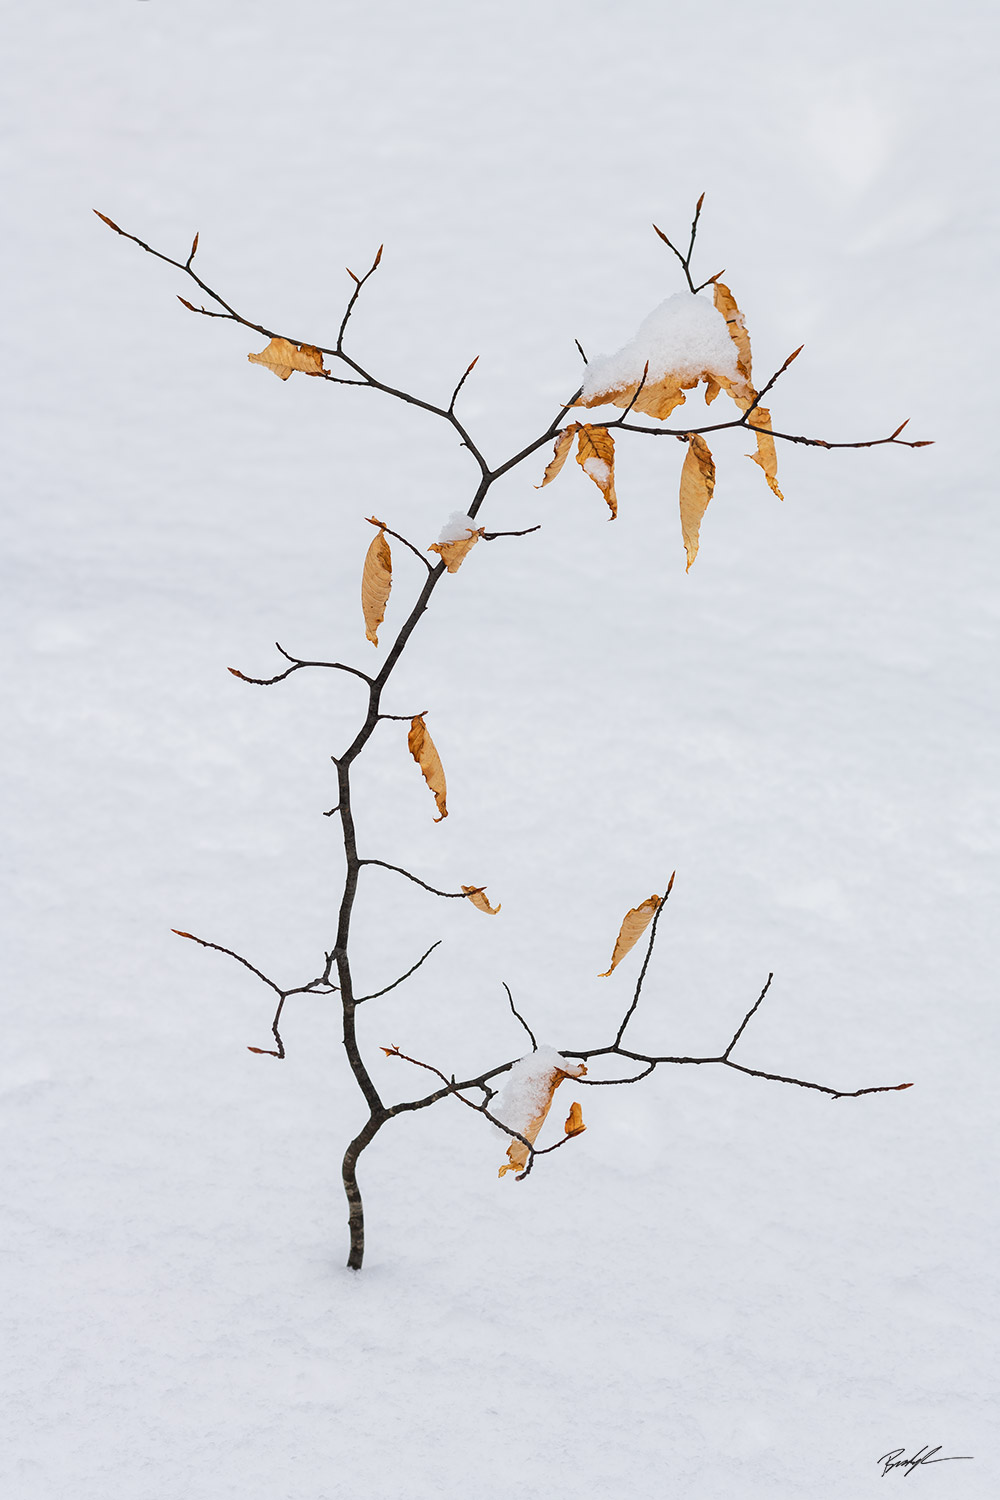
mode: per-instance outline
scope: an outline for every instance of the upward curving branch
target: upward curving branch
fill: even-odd
[[[420,558],[426,574],[376,674],[344,662],[299,658],[276,646],[289,667],[272,677],[258,678],[229,667],[233,676],[252,685],[273,685],[304,669],[325,669],[354,676],[367,686],[367,707],[350,743],[331,759],[337,775],[337,802],[324,816],[338,819],[345,865],[333,944],[317,977],[285,989],[236,951],[176,929],[180,935],[237,960],[278,997],[272,1022],[273,1048],[251,1047],[250,1051],[284,1060],[286,1053],[279,1027],[286,1004],[292,997],[336,998],[342,1014],[343,1051],[369,1113],[342,1158],[342,1178],[348,1205],[351,1269],[361,1268],[365,1243],[363,1204],[356,1174],[360,1156],[389,1121],[453,1097],[527,1148],[522,1178],[530,1174],[536,1157],[559,1149],[580,1130],[542,1148],[492,1114],[493,1081],[509,1071],[518,1059],[503,1061],[459,1082],[431,1064],[407,1056],[396,1046],[382,1048],[386,1055],[435,1074],[442,1085],[421,1097],[385,1104],[358,1045],[356,1007],[379,999],[409,979],[440,945],[435,942],[405,973],[375,992],[356,996],[350,953],[353,916],[364,868],[383,868],[443,899],[464,899],[492,913],[481,886],[464,886],[458,891],[441,890],[401,866],[359,852],[354,817],[352,771],[380,722],[403,717],[383,711],[383,695],[401,656],[448,570],[443,556],[433,564],[407,536],[372,518],[372,523]],[[759,405],[801,351],[795,350],[753,398],[744,394],[740,415],[729,421],[673,428],[628,420],[647,386],[649,361],[623,412],[615,419],[584,424],[566,422],[568,412],[581,400],[583,386],[556,412],[539,436],[492,466],[455,411],[458,399],[479,358],[472,360],[444,405],[400,389],[372,374],[344,345],[360,295],[382,263],[382,245],[362,277],[348,270],[353,286],[333,344],[325,346],[281,333],[242,314],[193,269],[200,239],[196,233],[186,260],[164,254],[95,210],[109,229],[188,278],[214,307],[179,299],[191,313],[236,324],[283,345],[292,361],[282,378],[295,369],[337,385],[363,386],[427,412],[445,423],[474,460],[478,472],[465,513],[471,522],[478,516],[494,483],[555,439],[557,449],[541,483],[548,484],[564,463],[574,433],[585,427],[589,442],[581,444],[578,462],[604,492],[615,515],[613,469],[614,431],[673,438],[691,446],[703,434],[741,427],[762,438],[821,448],[865,448],[883,445],[922,447],[925,443],[900,438],[905,422],[885,437],[843,443],[771,430],[769,414]],[[749,1067],[733,1060],[733,1052],[770,989],[771,976],[721,1054],[701,1057],[643,1054],[623,1046],[624,1033],[640,1003],[662,913],[674,879],[654,912],[642,966],[629,1004],[609,1044],[561,1051],[568,1060],[619,1059],[633,1067],[625,1076],[579,1079],[588,1087],[636,1083],[664,1065],[717,1065],[750,1076],[813,1090],[835,1099],[909,1088],[909,1083],[847,1090]],[[656,232],[681,264],[688,289],[693,295],[720,281],[721,271],[696,285],[691,266],[705,194],[697,202],[686,253],[657,228]],[[535,1033],[517,1009],[508,986],[504,985],[511,1011],[537,1051]],[[518,531],[477,531],[481,540],[526,536],[538,526]],[[327,357],[341,374],[324,368],[322,356]],[[466,1096],[476,1090],[483,1096],[478,1102]]]

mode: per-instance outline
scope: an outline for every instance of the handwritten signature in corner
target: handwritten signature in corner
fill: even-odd
[[[910,1476],[918,1466],[951,1461],[960,1461],[972,1459],[972,1455],[958,1455],[934,1457],[942,1451],[940,1445],[930,1449],[925,1445],[913,1457],[904,1458],[905,1449],[901,1448],[887,1452],[876,1461],[884,1466],[881,1477],[885,1477],[892,1469],[903,1468],[906,1477]]]

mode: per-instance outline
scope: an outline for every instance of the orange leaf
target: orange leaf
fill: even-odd
[[[663,898],[654,894],[638,907],[630,910],[623,919],[615,945],[610,968],[597,977],[607,977],[612,973],[619,963],[631,950],[639,938],[647,928]]]
[[[391,552],[384,531],[384,524],[370,517],[370,523],[379,527],[377,535],[373,538],[365,558],[361,586],[361,599],[366,628],[366,637],[373,645],[378,646],[377,632],[384,619],[385,609],[391,589],[392,567]]]
[[[445,562],[449,573],[456,573],[465,557],[483,534],[483,528],[469,528],[469,534],[464,538],[441,543],[430,544],[429,551],[437,552]]]
[[[266,348],[258,354],[252,353],[248,355],[249,362],[262,365],[270,369],[282,380],[287,380],[294,370],[313,375],[325,374],[322,355],[318,349],[307,344],[297,346],[284,338],[274,337]]]
[[[712,497],[715,481],[715,468],[711,453],[703,438],[692,434],[682,468],[680,484],[680,510],[683,539],[687,555],[686,572],[690,570],[699,549],[699,534],[701,520]]]
[[[617,501],[614,484],[614,437],[607,429],[584,424],[579,426],[577,461],[601,491],[611,511],[612,520],[617,517]]]
[[[582,1116],[582,1110],[579,1102],[575,1101],[571,1106],[570,1113],[565,1122],[564,1129],[566,1135],[573,1136],[583,1132],[586,1128]]]
[[[544,487],[555,479],[561,471],[565,462],[572,444],[573,437],[577,429],[577,424],[571,423],[556,437],[553,456],[545,471],[541,485],[534,487],[538,489]]]
[[[573,1064],[566,1059],[565,1066],[553,1065],[540,1075],[536,1074],[529,1082],[530,1094],[534,1096],[529,1119],[506,1119],[505,1122],[533,1145],[543,1125],[551,1105],[555,1090],[565,1078],[580,1078],[588,1072],[584,1063]],[[507,1149],[508,1163],[500,1167],[498,1176],[502,1177],[507,1171],[522,1172],[528,1161],[528,1148],[523,1141],[512,1139]],[[530,1057],[515,1065],[516,1069],[531,1063]],[[498,1118],[505,1118],[500,1112]]]
[[[426,727],[422,715],[413,717],[408,737],[408,747],[421,770],[429,788],[434,796],[440,816],[433,821],[440,822],[447,816],[445,776],[440,758]]]
[[[769,487],[780,500],[784,500],[776,478],[776,451],[774,439],[771,435],[771,419],[770,410],[757,406],[748,416],[749,425],[757,432],[757,452],[748,456],[763,469]]]
[[[501,909],[501,903],[497,903],[496,907],[491,906],[485,895],[485,889],[462,884],[462,890],[477,909],[487,914],[496,915]]]
[[[750,341],[744,318],[729,288],[720,281],[715,281],[713,288],[713,298],[716,309],[725,317],[729,332],[737,351],[737,366],[746,386],[750,386],[752,375],[751,352]]]

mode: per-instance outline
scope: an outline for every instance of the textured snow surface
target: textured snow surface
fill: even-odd
[[[597,357],[588,365],[582,395],[586,398],[622,389],[640,380],[648,361],[647,384],[652,385],[668,371],[683,377],[699,376],[707,370],[738,379],[736,352],[724,317],[715,307],[710,295],[680,292],[664,300],[643,321],[634,337],[613,355]]]
[[[9,1500],[859,1500],[900,1487],[942,1500],[997,1495],[998,1299],[996,917],[998,898],[995,336],[988,318],[957,310],[955,287],[995,278],[996,12],[978,1],[691,6],[645,0],[476,3],[56,0],[5,7],[3,476],[0,600],[6,613],[4,991],[0,1495]],[[286,668],[277,651],[374,670],[357,593],[374,514],[421,548],[474,499],[481,469],[449,422],[380,393],[293,375],[285,385],[246,363],[262,336],[182,308],[202,293],[99,223],[93,207],[183,263],[197,229],[200,275],[253,323],[328,347],[359,275],[386,246],[348,325],[347,348],[381,381],[442,409],[476,353],[455,411],[491,467],[539,439],[582,379],[577,350],[614,349],[684,278],[650,223],[681,240],[704,190],[695,279],[720,269],[746,314],[760,378],[806,344],[767,400],[777,429],[837,441],[886,436],[903,419],[934,448],[828,452],[779,444],[780,506],[737,433],[710,437],[719,479],[688,576],[676,509],[681,444],[616,433],[617,522],[576,461],[540,492],[550,439],[495,485],[476,521],[491,531],[540,530],[475,549],[420,619],[383,707],[427,718],[448,775],[450,817],[439,826],[400,723],[383,723],[355,769],[359,848],[446,891],[487,883],[498,918],[366,866],[355,914],[357,985],[377,992],[443,939],[409,981],[358,1010],[360,1043],[386,1103],[421,1098],[435,1079],[377,1049],[392,1044],[460,1079],[518,1058],[527,1045],[501,984],[535,1033],[570,1051],[610,1045],[632,996],[641,950],[601,979],[623,914],[678,871],[625,1047],[680,1057],[718,1055],[774,970],[772,989],[736,1047],[745,1065],[847,1088],[914,1081],[909,1091],[838,1100],[712,1066],[663,1066],[638,1086],[585,1088],[586,1134],[501,1182],[496,1131],[455,1099],[393,1119],[360,1161],[369,1245],[362,1275],[348,1274],[340,1158],[367,1115],[341,1054],[336,999],[291,996],[284,1013],[285,1062],[245,1050],[270,1045],[274,994],[234,961],[170,933],[176,927],[236,950],[285,987],[323,971],[341,877],[334,764],[365,715],[365,683],[338,671],[299,671],[269,689],[238,682]],[[880,1479],[879,1454],[925,1444],[975,1460]],[[396,545],[386,645],[427,573]],[[631,1075],[634,1062],[592,1058],[587,1082]]]

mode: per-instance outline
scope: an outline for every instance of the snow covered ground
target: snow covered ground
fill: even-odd
[[[649,0],[349,5],[342,0],[6,5],[5,603],[9,612],[8,1008],[3,1037],[5,1495],[14,1500],[465,1500],[722,1500],[871,1494],[888,1450],[974,1456],[908,1476],[948,1500],[997,1494],[996,960],[997,830],[994,178],[996,23],[980,3],[686,6]],[[577,350],[612,353],[682,281],[650,223],[681,236],[704,189],[701,275],[722,268],[748,318],[758,376],[807,346],[769,400],[778,428],[836,439],[884,436],[905,417],[932,449],[780,450],[781,506],[735,436],[714,444],[719,481],[688,576],[677,516],[678,444],[619,441],[617,523],[576,463],[538,493],[546,452],[498,484],[480,521],[540,533],[478,547],[438,594],[401,667],[391,712],[427,714],[448,774],[450,818],[440,825],[399,726],[384,726],[359,775],[364,849],[447,887],[487,883],[497,919],[371,871],[358,913],[358,977],[377,989],[444,938],[414,980],[362,1012],[361,1039],[387,1097],[413,1097],[423,1086],[381,1043],[463,1073],[518,1055],[526,1040],[507,1009],[504,979],[540,1037],[568,1049],[610,1042],[633,985],[639,952],[602,980],[621,916],[679,871],[631,1037],[636,1048],[703,1054],[724,1045],[772,969],[772,991],[739,1046],[746,1064],[849,1088],[913,1080],[910,1091],[841,1101],[711,1068],[664,1068],[635,1089],[561,1088],[582,1102],[588,1131],[514,1183],[493,1129],[451,1102],[388,1127],[361,1163],[370,1241],[365,1271],[348,1274],[339,1156],[363,1115],[328,1001],[289,1002],[284,1064],[245,1050],[269,1042],[269,994],[234,963],[171,936],[177,926],[233,948],[290,985],[318,972],[339,884],[332,765],[361,712],[360,684],[320,672],[255,690],[225,671],[276,672],[275,639],[301,656],[371,660],[357,599],[370,513],[428,544],[471,499],[475,467],[443,423],[377,395],[253,368],[254,339],[183,311],[184,278],[108,232],[91,209],[182,258],[197,228],[201,274],[251,319],[322,344],[333,338],[355,272],[387,248],[351,326],[357,354],[386,381],[439,401],[477,353],[460,412],[491,460],[537,436],[580,379]],[[400,555],[386,641],[421,571]]]

